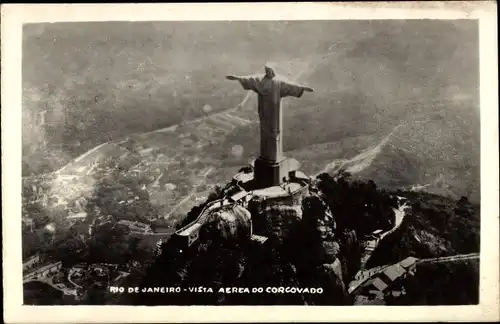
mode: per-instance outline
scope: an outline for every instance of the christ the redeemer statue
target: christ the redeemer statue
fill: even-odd
[[[259,76],[240,77],[230,75],[225,78],[238,81],[245,90],[252,90],[258,94],[258,110],[260,122],[260,156],[255,162],[255,178],[259,187],[266,187],[279,185],[287,178],[288,172],[286,164],[286,160],[283,155],[282,134],[282,117],[281,98],[289,96],[300,98],[305,91],[310,92],[314,91],[309,87],[303,86],[290,83],[281,78],[277,77],[274,71],[271,67],[265,66],[265,75]]]

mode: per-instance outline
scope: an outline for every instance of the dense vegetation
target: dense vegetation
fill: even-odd
[[[41,253],[54,260],[63,261],[67,266],[81,261],[88,262],[103,262],[123,264],[132,259],[144,261],[151,257],[151,248],[142,242],[142,238],[131,235],[126,228],[117,225],[118,221],[123,220],[138,221],[148,223],[150,219],[157,216],[157,210],[151,204],[148,191],[141,189],[140,179],[124,175],[118,168],[106,175],[100,174],[96,177],[95,188],[87,198],[84,210],[87,214],[85,220],[72,223],[66,219],[69,211],[61,206],[46,206],[31,197],[35,194],[27,185],[24,191],[23,199],[35,201],[28,204],[23,204],[24,209],[23,214],[28,215],[33,219],[33,232],[30,226],[24,226],[23,231],[23,256],[28,257],[36,253]],[[92,224],[96,224],[94,233],[89,236],[89,228]],[[55,230],[49,231],[44,227],[48,224],[53,224]],[[70,206],[75,203],[70,202]]]
[[[396,198],[383,190],[379,190],[374,181],[349,181],[350,174],[340,169],[338,174],[334,177],[327,174],[322,174],[318,176],[318,187],[323,194],[324,200],[326,201],[333,213],[337,223],[339,233],[351,230],[355,230],[357,235],[362,237],[378,229],[387,230],[394,226],[395,218],[393,208],[398,208],[398,202]]]
[[[328,205],[337,224],[336,233],[341,249],[340,259],[345,270],[345,276],[344,280],[347,284],[354,276],[359,269],[362,254],[364,249],[362,244],[366,235],[378,229],[389,230],[394,226],[395,219],[394,208],[398,207],[397,198],[383,190],[378,189],[374,181],[350,180],[351,175],[341,169],[336,175],[322,174],[318,176],[317,188],[321,191],[321,196]]]
[[[43,230],[38,230],[33,233],[27,232],[23,233],[23,244],[32,247],[29,251],[30,254],[26,253],[26,257],[36,253],[40,253],[46,258],[57,261],[62,261],[64,266],[71,266],[79,262],[99,262],[121,264],[125,264],[131,260],[144,261],[148,261],[152,256],[152,251],[151,247],[146,245],[141,242],[141,237],[133,235],[125,228],[119,225],[115,222],[107,222],[96,227],[91,236],[88,232],[89,223],[78,223],[66,229],[58,228],[55,233],[49,233]]]
[[[86,210],[91,220],[100,215],[110,215],[119,220],[127,220],[143,222],[147,222],[158,215],[158,210],[151,204],[148,191],[142,188],[141,179],[132,175],[125,174],[118,169],[113,169],[113,172],[107,175],[97,174],[95,178],[96,183],[91,197],[89,197]]]
[[[23,285],[23,304],[28,305],[63,305],[68,304],[65,300],[62,292],[44,283],[38,282],[30,282]]]

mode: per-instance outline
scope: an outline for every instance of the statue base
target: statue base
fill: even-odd
[[[255,183],[258,188],[265,188],[279,185],[287,181],[288,181],[288,176],[287,159],[285,158],[279,161],[270,161],[260,157],[255,160],[254,167],[254,171]]]

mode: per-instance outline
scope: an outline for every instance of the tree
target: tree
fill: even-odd
[[[136,236],[130,236],[128,240],[128,248],[130,256],[132,257],[137,255],[139,250],[139,246],[141,239]]]
[[[220,199],[223,197],[223,189],[221,186],[217,185],[216,185],[209,194],[207,198],[207,202],[209,202]]]
[[[69,237],[53,249],[52,257],[56,260],[62,261],[64,266],[67,267],[82,261],[87,257],[87,251],[85,243],[81,240],[77,238],[73,237]]]
[[[51,221],[48,213],[46,209],[38,202],[33,202],[24,207],[26,212],[33,220],[34,228],[39,228],[44,226]]]
[[[337,171],[338,172],[334,175],[334,179],[337,181],[349,181],[352,176],[353,175],[344,168],[341,168],[341,169]]]
[[[253,168],[250,166],[247,166],[240,168],[238,172],[239,173],[243,172],[244,173],[248,173],[253,172]]]

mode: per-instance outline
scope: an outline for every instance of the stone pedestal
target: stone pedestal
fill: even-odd
[[[258,188],[265,188],[279,185],[288,180],[288,175],[287,160],[288,159],[284,158],[279,161],[270,161],[260,157],[255,160],[254,169],[255,181]]]

